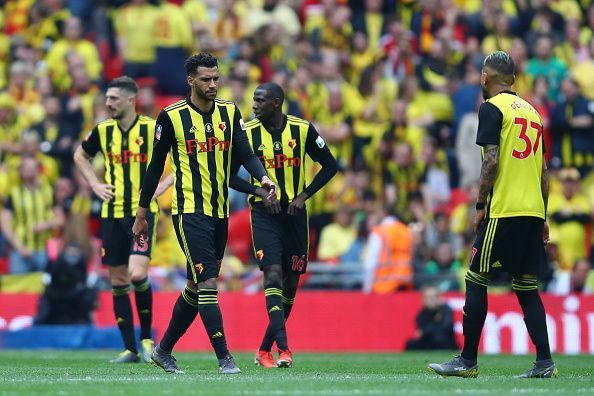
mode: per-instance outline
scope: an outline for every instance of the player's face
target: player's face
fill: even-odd
[[[109,88],[106,93],[106,108],[108,112],[113,119],[119,120],[123,118],[132,111],[134,110],[134,96],[127,92],[119,88]]]
[[[195,76],[188,76],[188,82],[191,87],[193,94],[202,99],[208,101],[212,101],[216,98],[219,80],[219,73],[217,67],[209,68],[199,66]]]
[[[268,97],[266,90],[260,89],[256,89],[254,93],[253,102],[253,110],[256,117],[262,121],[270,119],[275,110],[274,100]]]

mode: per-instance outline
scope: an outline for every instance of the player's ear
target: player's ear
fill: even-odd
[[[187,78],[187,82],[190,87],[194,84],[193,83],[194,77],[190,75],[188,75]]]
[[[514,85],[516,78],[516,76],[514,75],[512,75],[511,84],[509,85]]]

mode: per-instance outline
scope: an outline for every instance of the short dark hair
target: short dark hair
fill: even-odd
[[[109,82],[107,88],[118,88],[129,92],[135,95],[139,94],[138,93],[138,86],[135,80],[130,77],[126,76],[121,76],[116,78]]]
[[[265,90],[267,92],[267,96],[273,99],[279,99],[281,103],[281,105],[284,101],[284,92],[282,88],[276,83],[272,82],[268,82],[262,84],[257,87],[257,89]]]
[[[198,67],[204,67],[209,68],[218,67],[218,63],[217,58],[208,53],[202,52],[201,53],[192,55],[186,60],[184,65],[186,70],[187,76],[195,76]]]
[[[515,70],[515,64],[511,56],[507,53],[503,51],[497,51],[492,53],[485,58],[483,66],[493,70],[505,80],[510,80],[514,76]]]

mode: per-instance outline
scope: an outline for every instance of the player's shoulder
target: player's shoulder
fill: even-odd
[[[167,106],[163,108],[163,111],[167,113],[174,110],[179,109],[187,105],[187,101],[186,98],[184,98]]]
[[[215,98],[215,102],[219,104],[230,105],[235,106],[235,103],[232,101],[227,100],[220,98],[216,97],[218,98]]]
[[[309,127],[310,123],[310,122],[306,120],[296,116],[292,115],[287,115],[287,121],[289,124],[293,124],[305,126]]]
[[[257,118],[254,118],[245,123],[245,127],[248,131],[249,130],[262,125],[261,121]]]
[[[152,118],[152,117],[144,115],[139,115],[139,122],[142,124],[153,124],[155,123],[155,119]]]
[[[112,118],[109,118],[98,122],[94,128],[95,129],[100,130],[106,127],[111,126],[117,125],[117,120],[116,120]]]

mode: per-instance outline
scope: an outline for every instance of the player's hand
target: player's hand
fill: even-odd
[[[304,208],[305,202],[308,196],[303,192],[296,197],[295,197],[289,205],[287,211],[288,214],[294,216],[296,215]]]
[[[547,221],[544,222],[543,233],[543,239],[544,245],[546,245],[548,244],[550,240],[549,233],[549,226]]]
[[[101,200],[106,201],[113,198],[115,196],[114,191],[113,191],[115,187],[113,185],[97,183],[97,184],[92,185],[91,187],[93,191]]]
[[[276,196],[271,200],[268,199],[269,193],[268,191],[261,187],[256,188],[256,195],[262,198],[267,214],[274,215],[281,213],[281,208],[280,203],[276,197]]]
[[[277,200],[276,187],[276,185],[270,180],[268,176],[264,176],[261,181],[261,185],[268,193],[266,200],[271,201],[271,202]]]
[[[139,207],[136,216],[133,226],[132,230],[135,241],[139,247],[144,247],[145,242],[148,238],[148,223],[146,219],[146,213],[147,209]]]
[[[477,232],[485,218],[486,210],[484,209],[480,209],[482,210],[477,210],[474,221],[474,229],[475,233]]]

